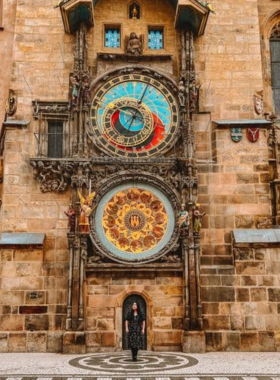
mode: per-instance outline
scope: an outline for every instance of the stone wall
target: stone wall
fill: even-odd
[[[184,312],[183,307],[183,276],[177,273],[139,273],[129,274],[127,272],[111,274],[101,273],[99,275],[89,275],[87,279],[87,304],[86,311],[87,349],[92,352],[109,349],[122,349],[122,323],[123,319],[122,310],[123,301],[131,294],[137,294],[142,296],[146,302],[147,306],[147,333],[148,349],[159,350],[181,350],[181,338],[183,323]]]
[[[204,327],[206,331],[206,351],[280,351],[280,337],[279,333],[280,317],[279,300],[280,302],[279,284],[280,262],[280,253],[279,248],[258,248],[242,246],[234,248],[235,265],[231,267],[214,266],[202,267],[201,281],[202,285],[202,300]]]
[[[60,261],[54,262],[41,247],[30,247],[26,246],[21,248],[15,247],[3,247],[0,251],[0,280],[1,284],[0,297],[0,324],[1,328],[0,339],[0,352],[60,352],[62,349],[62,333],[65,329],[67,286],[67,268],[64,257],[60,257]]]
[[[3,8],[3,13],[1,18],[2,24],[3,29],[0,30],[0,54],[1,58],[0,77],[0,86],[1,90],[0,97],[0,126],[1,126],[5,116],[5,104],[7,97],[8,99],[10,84],[11,76],[13,65],[13,51],[14,31],[16,15],[16,0],[8,0],[2,2]]]

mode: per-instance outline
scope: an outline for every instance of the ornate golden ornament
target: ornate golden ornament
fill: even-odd
[[[167,229],[168,217],[165,207],[161,200],[154,194],[147,190],[136,188],[130,188],[121,191],[114,195],[105,206],[102,219],[102,225],[107,239],[120,250],[131,253],[141,253],[155,247],[161,241],[165,234]]]

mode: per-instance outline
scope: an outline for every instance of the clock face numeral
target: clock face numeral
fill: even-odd
[[[174,97],[166,86],[154,79],[147,76],[135,74],[117,76],[105,84],[102,88],[98,90],[97,96],[93,98],[91,110],[91,125],[94,134],[99,141],[102,148],[106,151],[121,156],[142,157],[156,155],[170,148],[176,137],[178,128],[178,108],[177,103]]]

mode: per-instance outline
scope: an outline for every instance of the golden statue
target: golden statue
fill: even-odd
[[[93,198],[95,197],[96,193],[97,192],[92,192],[92,193],[88,195],[86,199],[83,197],[79,190],[78,189],[78,194],[80,201],[81,206],[80,208],[79,227],[79,232],[84,233],[90,233],[89,217],[93,210],[92,205]]]

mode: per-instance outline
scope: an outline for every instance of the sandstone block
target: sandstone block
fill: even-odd
[[[101,336],[101,332],[92,332],[88,331],[87,333],[86,331],[86,345],[89,346],[94,346],[98,347],[101,346],[102,341]]]
[[[26,332],[21,332],[23,333],[9,333],[8,350],[10,352],[26,352],[27,336]]]
[[[252,286],[257,285],[257,276],[241,276],[241,285],[244,286]]]
[[[46,352],[47,338],[47,333],[37,332],[29,332],[27,335],[27,352]]]
[[[1,262],[12,261],[13,259],[13,252],[14,252],[11,248],[10,250],[8,249],[1,249],[0,252],[0,260]]]
[[[218,330],[220,329],[225,330],[229,330],[230,328],[230,317],[228,316],[224,316],[217,315],[213,316],[204,316],[203,319],[203,323],[204,329],[213,330]]]
[[[275,333],[274,332],[260,331],[259,334],[259,341],[260,351],[265,352],[263,351],[269,352],[276,351]]]
[[[223,334],[223,340],[222,338],[223,350],[226,351],[231,351],[229,352],[235,351],[239,351],[240,349],[240,333],[238,332],[226,332],[224,333]]]
[[[265,320],[263,316],[258,316],[254,315],[256,316],[246,316],[245,319],[245,329],[248,330],[264,330],[265,328]]]
[[[241,332],[240,336],[241,340],[240,343],[240,347],[241,351],[257,351],[259,350],[259,346],[258,333],[249,333]]]
[[[159,329],[171,329],[172,327],[172,321],[170,317],[155,317],[153,321],[154,327],[154,328]]]
[[[48,315],[26,315],[25,318],[25,329],[31,331],[37,331],[48,330],[49,328],[49,319]]]
[[[237,274],[250,275],[256,275],[265,274],[265,264],[262,262],[236,262],[236,270]]]
[[[244,317],[242,315],[236,314],[234,315],[230,315],[230,324],[231,330],[243,330],[244,328]]]
[[[268,300],[271,302],[280,302],[280,289],[276,288],[269,288],[268,291]]]
[[[254,256],[254,252],[253,249],[249,248],[234,248],[233,252],[236,260],[253,260]]]
[[[222,333],[220,332],[205,332],[206,346],[206,351],[208,352],[221,351],[223,347],[222,337]]]
[[[14,254],[15,260],[16,261],[42,261],[43,259],[43,251],[34,249],[35,250],[22,250],[16,249]]]
[[[1,330],[4,331],[23,331],[23,329],[24,317],[20,315],[3,315],[1,316],[0,317],[0,322]]]
[[[159,330],[161,331],[155,330],[154,331],[154,342],[156,346],[171,346],[180,344],[181,346],[181,330],[173,331],[167,331]]]
[[[210,288],[204,288],[201,295],[202,297],[202,301],[209,302],[228,302],[232,301],[232,303],[235,299],[234,289],[229,287],[216,287]]]
[[[254,302],[266,301],[267,299],[267,293],[266,289],[262,288],[253,288],[251,289],[250,290],[251,300]]]
[[[104,347],[115,347],[116,343],[116,336],[115,332],[102,332],[101,337],[101,345]]]
[[[204,332],[196,331],[184,331],[182,335],[182,351],[186,353],[204,353],[206,350],[206,343],[205,334]]]
[[[114,325],[114,320],[112,319],[98,319],[97,322],[97,329],[100,330],[114,330],[115,326]]]
[[[3,353],[8,352],[8,334],[4,333],[0,333],[0,353]]]
[[[62,333],[50,332],[47,335],[47,352],[51,352],[58,353],[62,352],[62,345],[63,335]]]

